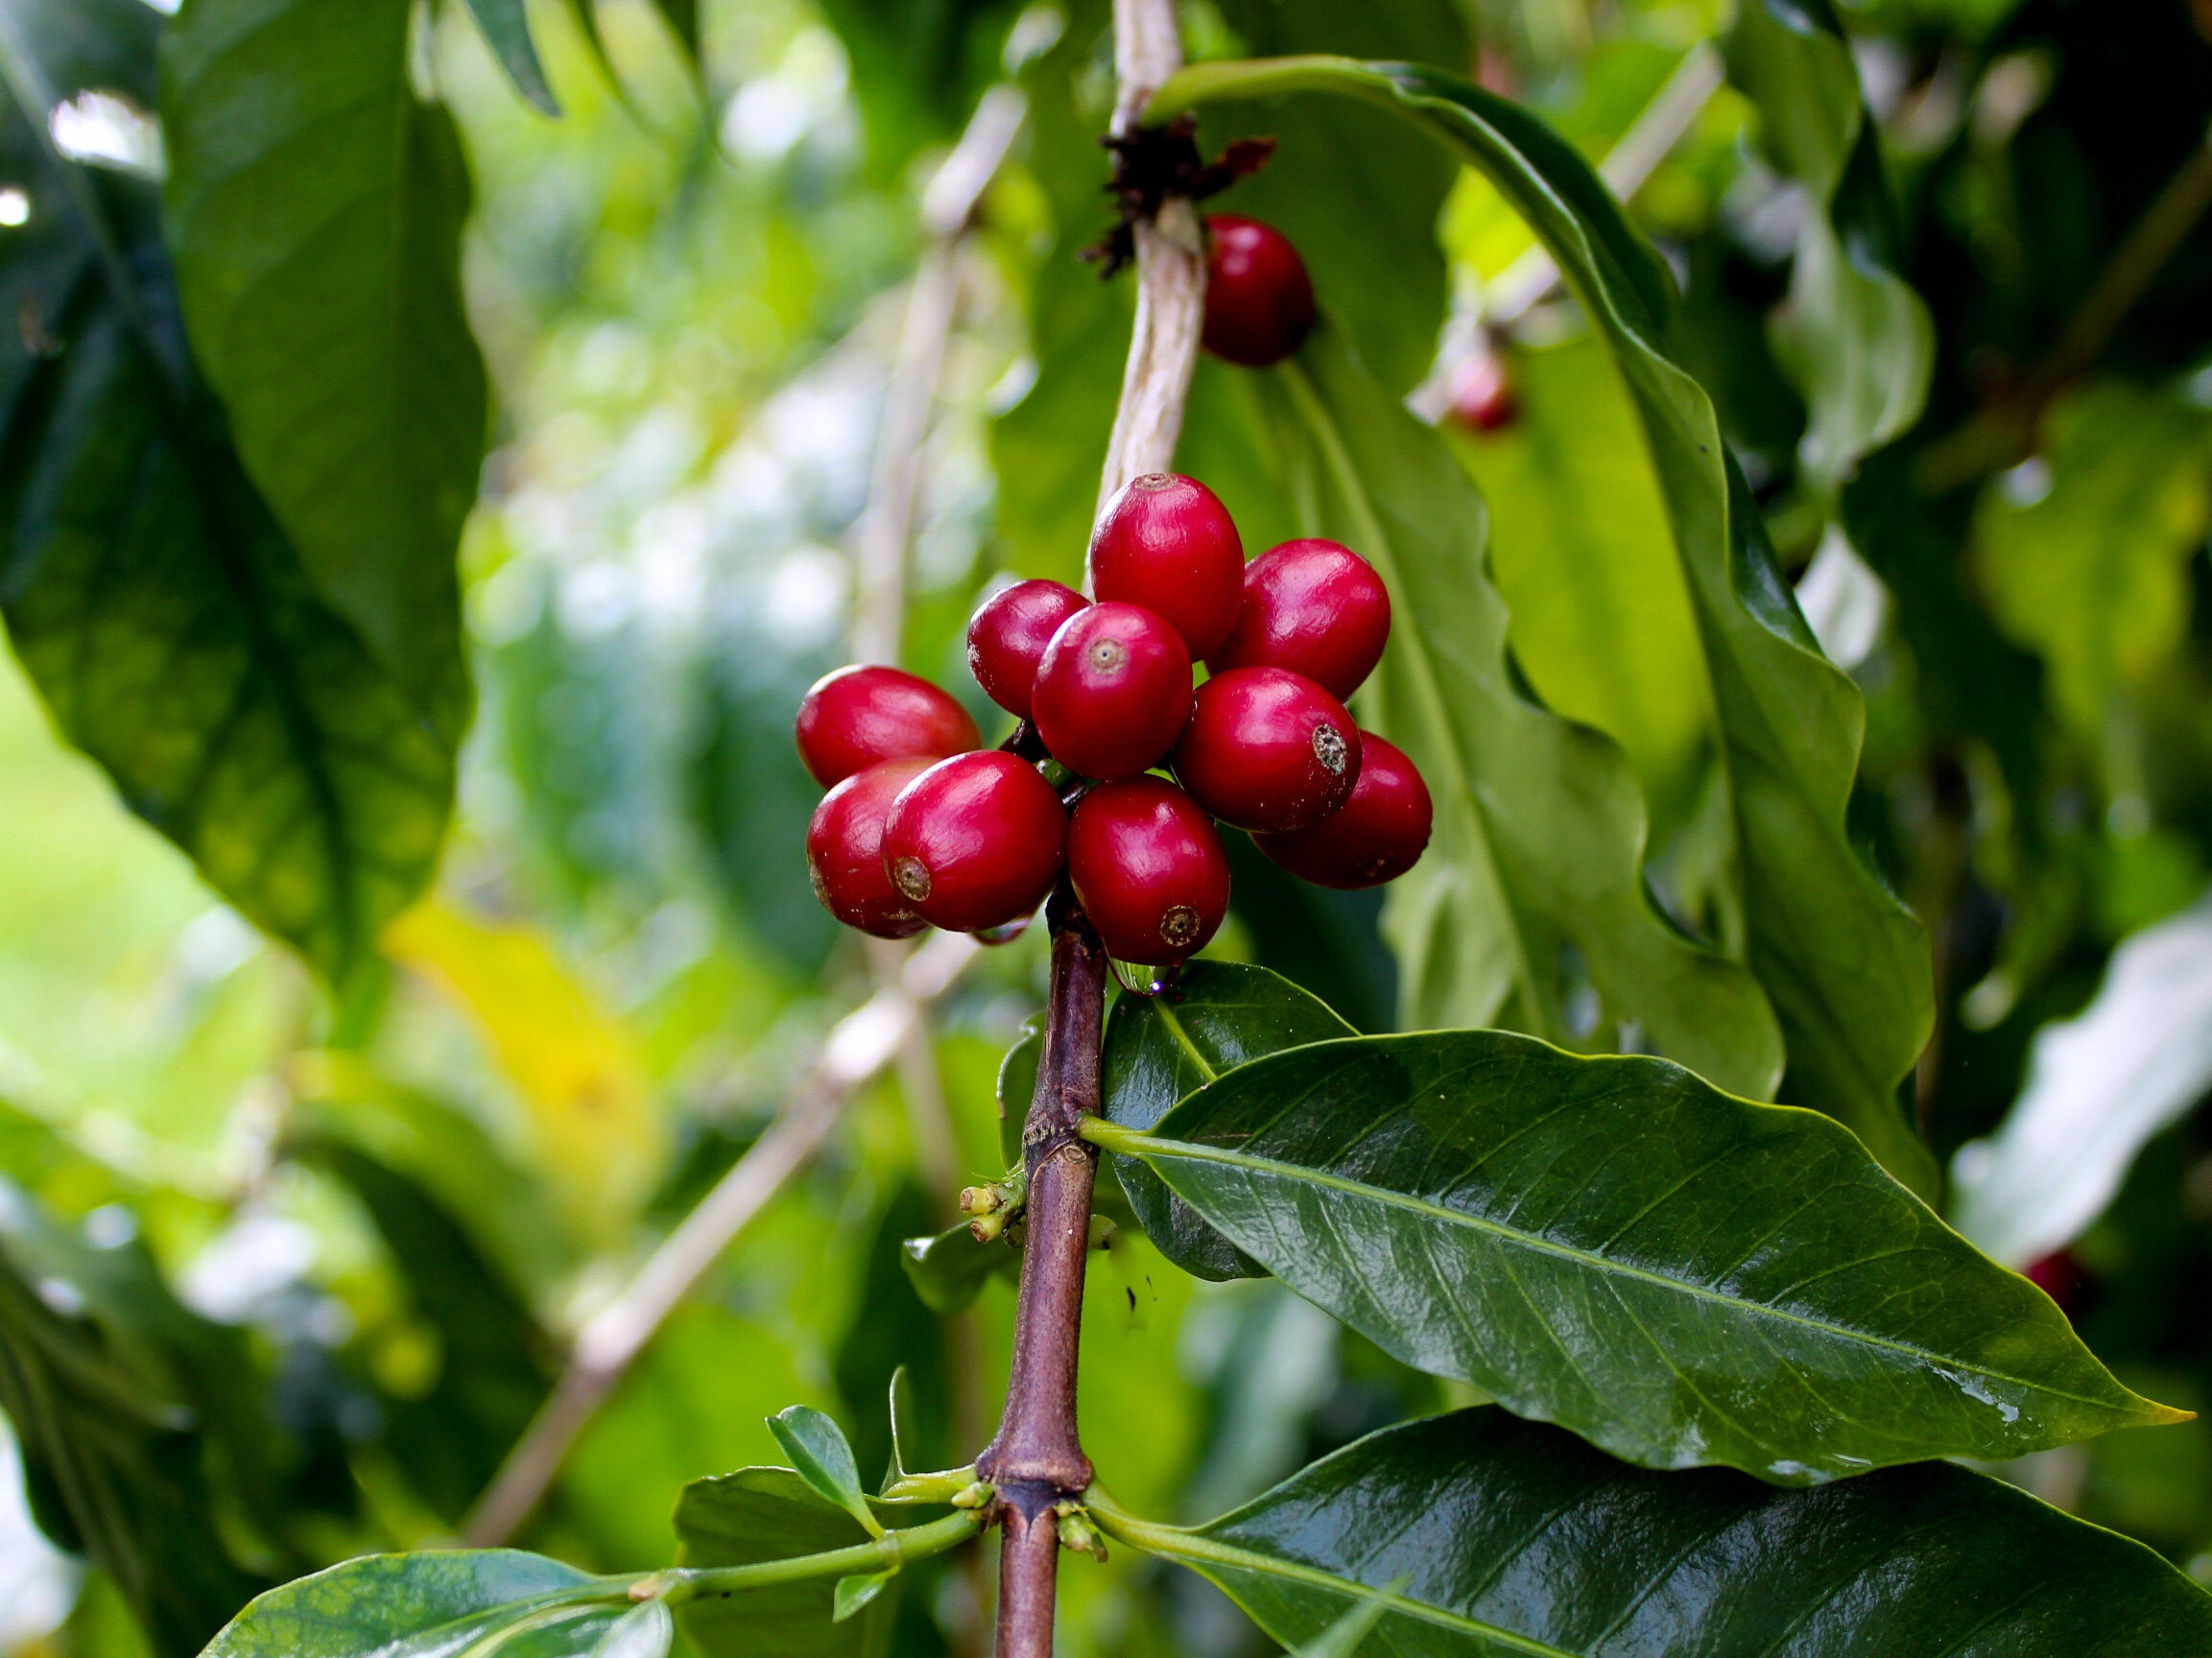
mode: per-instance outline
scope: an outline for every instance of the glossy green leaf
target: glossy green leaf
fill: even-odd
[[[678,1504],[675,1524],[681,1542],[680,1563],[687,1566],[741,1565],[844,1548],[868,1541],[869,1533],[844,1509],[818,1496],[797,1473],[782,1468],[750,1468],[686,1486]],[[887,1632],[894,1596],[881,1595],[859,1616],[833,1625],[834,1585],[826,1576],[725,1597],[706,1597],[684,1603],[677,1615],[683,1633],[704,1658],[855,1658],[876,1650]]]
[[[409,77],[410,0],[361,0],[336,8],[311,0],[192,0],[163,37],[161,107],[170,164],[164,198],[189,334],[201,367],[223,402],[244,462],[296,545],[317,591],[356,628],[375,656],[411,693],[429,729],[450,742],[465,724],[470,697],[462,651],[457,552],[462,522],[474,501],[487,434],[486,374],[462,307],[459,240],[469,203],[468,175],[450,115],[417,99]]]
[[[376,1555],[349,1561],[271,1591],[255,1599],[208,1645],[204,1658],[369,1658],[369,1654],[431,1658],[496,1648],[503,1658],[588,1658],[632,1610],[626,1597],[588,1598],[601,1581],[557,1561],[526,1552],[500,1550]],[[622,1658],[646,1658],[650,1648],[621,1648]]]
[[[14,1187],[0,1182],[0,1405],[20,1445],[33,1514],[53,1542],[88,1557],[111,1577],[145,1631],[157,1658],[188,1658],[260,1583],[228,1556],[215,1524],[219,1504],[208,1472],[207,1435],[195,1426],[193,1404],[162,1361],[154,1322],[189,1315],[142,1292],[133,1302],[112,1295],[90,1254],[62,1237]],[[261,1379],[241,1366],[222,1382],[248,1410]]]
[[[1300,504],[1307,533],[1342,540],[1372,560],[1393,591],[1393,641],[1359,706],[1362,719],[1402,746],[1421,768],[1438,805],[1435,837],[1421,863],[1394,888],[1385,922],[1404,966],[1402,1025],[1411,1028],[1503,1024],[1560,1041],[1614,1042],[1613,1021],[1638,1021],[1648,1043],[1737,1093],[1770,1096],[1781,1071],[1781,1041],[1764,993],[1746,966],[1681,934],[1655,909],[1643,881],[1646,811],[1634,772],[1615,742],[1534,705],[1517,690],[1508,656],[1506,606],[1486,574],[1484,504],[1443,440],[1368,377],[1328,329],[1276,372],[1280,395],[1271,400],[1288,492]],[[1574,1007],[1569,965],[1579,961],[1602,1002],[1597,1016]]]
[[[1392,1606],[1387,1596],[1399,1596],[1409,1581],[1401,1577],[1387,1585],[1385,1591],[1371,1594],[1354,1604],[1313,1638],[1292,1648],[1292,1658],[1352,1658]]]
[[[916,1294],[931,1311],[940,1315],[956,1314],[969,1307],[993,1276],[1018,1277],[1020,1255],[1002,1239],[979,1244],[964,1223],[934,1236],[910,1238],[901,1243],[900,1262]]]
[[[1089,1131],[1107,1149],[1138,1155],[1211,1224],[1302,1293],[1410,1364],[1471,1383],[1519,1414],[1560,1423],[1618,1456],[1654,1468],[1724,1463],[1781,1483],[1805,1483],[1936,1456],[2007,1457],[2180,1414],[2137,1398],[2105,1372],[2041,1291],[1986,1259],[1874,1165],[1857,1141],[1820,1114],[1736,1101],[1663,1059],[1577,1056],[1517,1034],[1468,1031],[1340,1040],[1249,1063],[1177,1106],[1146,1137],[1113,1125]]]
[[[1295,1046],[1355,1034],[1328,1007],[1287,980],[1261,968],[1201,959],[1186,964],[1173,988],[1154,998],[1124,997],[1110,1010],[1102,1046],[1102,1105],[1107,1121],[1148,1130],[1186,1096],[1251,1059]],[[1217,1280],[1262,1273],[1265,1269],[1208,1226],[1138,1158],[1117,1157],[1115,1169],[1146,1233],[1169,1259],[1200,1277]]]
[[[561,109],[551,89],[529,27],[526,0],[468,0],[469,10],[519,95],[546,115],[559,116]]]
[[[883,1528],[870,1510],[860,1484],[857,1463],[850,1446],[837,1423],[824,1412],[803,1405],[791,1405],[767,1421],[769,1428],[811,1491],[848,1512],[872,1536],[880,1536]]]
[[[117,174],[64,173],[11,110],[0,136],[11,176],[27,179],[32,217],[0,252],[0,301],[21,324],[0,338],[0,606],[13,646],[65,737],[107,769],[129,805],[192,857],[206,879],[249,918],[295,945],[331,982],[350,979],[385,920],[413,899],[430,873],[452,802],[452,742],[427,729],[406,686],[369,655],[352,626],[321,596],[228,446],[220,415],[195,380],[173,325],[177,303],[152,188]],[[30,64],[57,98],[107,75],[112,64],[63,59]],[[132,37],[126,19],[98,37],[107,49]],[[143,74],[151,78],[152,36],[139,36]]]
[[[1322,1459],[1234,1513],[1191,1529],[1107,1522],[1108,1532],[1204,1574],[1283,1644],[1309,1641],[1373,1598],[1386,1608],[1367,1649],[1416,1658],[1626,1658],[1629,1654],[1789,1655],[1796,1658],[2158,1658],[2212,1649],[2212,1599],[2145,1547],[2069,1517],[2001,1482],[1941,1462],[1891,1470],[1808,1491],[1779,1491],[1721,1470],[1663,1475],[1627,1468],[1558,1432],[1484,1408],[1387,1429]]]
[[[2176,654],[2188,633],[2192,603],[2189,563],[2201,554],[2212,507],[2212,414],[2176,397],[2108,380],[2081,388],[2057,399],[2043,419],[2041,457],[1993,481],[1982,494],[1972,524],[1974,572],[1998,628],[2045,660],[2053,702],[2065,722],[2088,737],[2101,735],[2115,695],[2137,690]]]
[[[1705,764],[1716,723],[1695,619],[1672,545],[1666,513],[1631,406],[1601,341],[1584,333],[1557,343],[1510,348],[1518,414],[1509,426],[1492,433],[1445,432],[1489,509],[1489,567],[1510,612],[1512,658],[1547,707],[1614,737],[1633,764],[1656,823],[1679,822]]]
[[[1537,232],[1611,353],[1639,414],[1699,622],[1723,740],[1729,805],[1743,873],[1749,963],[1772,1001],[1787,1047],[1791,1097],[1845,1121],[1893,1172],[1922,1192],[1934,1189],[1933,1160],[1903,1119],[1893,1090],[1922,1051],[1933,1018],[1927,934],[1860,858],[1844,821],[1864,731],[1864,701],[1849,678],[1822,658],[1775,565],[1760,515],[1721,440],[1710,398],[1661,348],[1672,282],[1584,160],[1526,111],[1457,77],[1414,68],[1318,59],[1196,66],[1164,86],[1147,115],[1158,120],[1197,102],[1325,87],[1402,111],[1484,172]],[[1500,965],[1471,954],[1462,977],[1502,987]]]
[[[665,1601],[656,1599],[641,1604],[610,1624],[591,1651],[591,1658],[662,1658],[672,1647],[675,1636],[674,1617]]]
[[[848,1575],[836,1580],[833,1591],[832,1622],[841,1624],[858,1614],[874,1601],[896,1577],[897,1574],[895,1570],[876,1573]]]
[[[999,1141],[1008,1170],[1020,1168],[1023,1162],[1023,1137],[1028,1110],[1035,1093],[1042,1048],[1041,1014],[1025,1021],[1022,1033],[1001,1061],[996,1079],[996,1098],[999,1113]]]
[[[1898,239],[1874,127],[1866,110],[1850,44],[1827,0],[1744,0],[1725,37],[1724,54],[1730,79],[1758,109],[1768,154],[1784,173],[1803,184],[1810,199],[1795,256],[1788,307],[1775,320],[1777,354],[1806,398],[1809,419],[1799,449],[1800,468],[1819,493],[1830,497],[1863,457],[1912,426],[1923,407],[1935,357],[1935,327],[1925,305],[1899,272]]]

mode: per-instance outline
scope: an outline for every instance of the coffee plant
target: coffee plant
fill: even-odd
[[[0,696],[0,1651],[50,1658],[1038,1658],[1182,1651],[1576,1658],[2170,1658],[2212,1649],[2212,9],[2183,0],[0,0],[0,610],[14,661]]]

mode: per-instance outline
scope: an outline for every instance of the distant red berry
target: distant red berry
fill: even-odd
[[[807,692],[798,711],[795,733],[802,761],[817,782],[827,788],[882,760],[914,757],[940,758],[980,747],[982,738],[973,719],[951,696],[928,681],[893,667],[851,664],[823,676]]]
[[[1518,404],[1509,361],[1501,351],[1486,350],[1463,363],[1453,378],[1451,411],[1455,418],[1474,430],[1492,434],[1512,424],[1518,414]]]
[[[978,683],[996,704],[1022,719],[1030,718],[1032,691],[1039,664],[1053,636],[1068,619],[1089,603],[1079,593],[1059,582],[1032,579],[1011,585],[986,601],[971,620],[967,635],[969,666]]]
[[[2023,1275],[2044,1291],[2072,1321],[2076,1317],[2087,1293],[2092,1287],[2090,1278],[2071,1252],[2062,1249],[2039,1259],[2023,1269]]]
[[[1211,490],[1194,480],[1172,474],[1149,474],[1134,480],[1116,496],[1094,534],[1088,553],[1093,587],[1098,599],[1138,604],[1167,619],[1181,635],[1193,660],[1204,659],[1228,636],[1242,601],[1244,564],[1242,543],[1228,511]]]
[[[1361,758],[1359,732],[1341,703],[1314,681],[1283,669],[1237,668],[1208,679],[1196,694],[1190,722],[1174,754],[1177,778],[1213,816],[1249,830],[1273,832],[1304,828],[1344,805],[1357,782]]]
[[[1209,248],[1201,342],[1206,349],[1233,364],[1264,367],[1291,355],[1303,343],[1316,319],[1315,296],[1306,269],[1292,243],[1273,227],[1252,219],[1220,214],[1206,220]]]
[[[1137,775],[1160,762],[1181,733],[1191,708],[1191,663],[1178,633],[1159,616],[1135,604],[1103,601],[1069,618],[1055,635],[1038,669],[1031,712],[1038,734],[1053,756],[1080,775],[1105,780]]]
[[[815,894],[840,922],[878,937],[904,937],[923,930],[928,923],[892,885],[882,855],[882,839],[892,802],[904,786],[934,763],[925,757],[880,762],[839,782],[815,811],[807,838],[807,860]]]
[[[1316,538],[1285,542],[1252,560],[1245,569],[1243,603],[1230,636],[1208,661],[1216,673],[1238,667],[1272,666],[1302,674],[1342,700],[1349,698],[1380,659],[1391,628],[1391,603],[1382,579],[1365,559],[1336,542]]]
[[[891,884],[923,919],[948,931],[977,931],[1000,927],[1030,913],[1049,893],[1063,860],[1068,817],[1054,790],[1031,765],[1000,750],[968,752],[936,763],[911,780],[893,800],[883,836],[883,859]]]
[[[1181,960],[1202,947],[1218,930],[1226,912],[1231,882],[1226,855],[1208,815],[1187,793],[1157,778],[1142,777],[1101,785],[1079,801],[1072,816],[1068,846],[1069,874],[1078,897],[1112,958],[1155,967]]]
[[[1434,820],[1431,795],[1415,766],[1398,747],[1370,733],[1362,733],[1359,779],[1348,800],[1338,811],[1304,829],[1253,836],[1254,843],[1265,855],[1290,872],[1319,886],[1343,889],[1365,888],[1396,879],[1416,865],[1429,841]]]

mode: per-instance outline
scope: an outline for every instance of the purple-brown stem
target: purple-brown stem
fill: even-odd
[[[1082,1449],[1077,1421],[1078,1354],[1097,1149],[1079,1136],[1082,1118],[1096,1113],[1100,1101],[1100,1053],[1107,959],[1096,935],[1064,885],[1047,908],[1053,950],[1047,1020],[1037,1079],[1024,1129],[1024,1161],[1028,1178],[1024,1250],[1007,1405],[997,1434],[976,1466],[995,1485],[1002,1535],[996,1658],[1051,1658],[1058,1547],[1055,1504],[1080,1497],[1091,1480],[1091,1464]]]

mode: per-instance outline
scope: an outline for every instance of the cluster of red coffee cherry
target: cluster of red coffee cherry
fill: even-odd
[[[969,664],[986,694],[1022,722],[1005,746],[986,751],[971,717],[943,690],[892,667],[853,666],[830,674],[808,692],[796,723],[800,756],[829,791],[809,828],[808,857],[816,892],[840,920],[876,936],[905,936],[928,925],[984,934],[1022,923],[1046,897],[1062,871],[1112,957],[1131,963],[1166,967],[1201,949],[1222,925],[1229,896],[1229,867],[1214,818],[1249,831],[1267,857],[1312,883],[1347,889],[1391,880],[1415,865],[1428,842],[1433,809],[1424,780],[1400,749],[1354,725],[1343,702],[1378,663],[1391,621],[1386,586],[1366,559],[1331,540],[1291,540],[1248,564],[1228,510],[1202,484],[1156,473],[1131,482],[1103,519],[1089,550],[1095,603],[1057,581],[1026,580],[988,598],[969,625]],[[1193,661],[1212,671],[1193,692]]]

